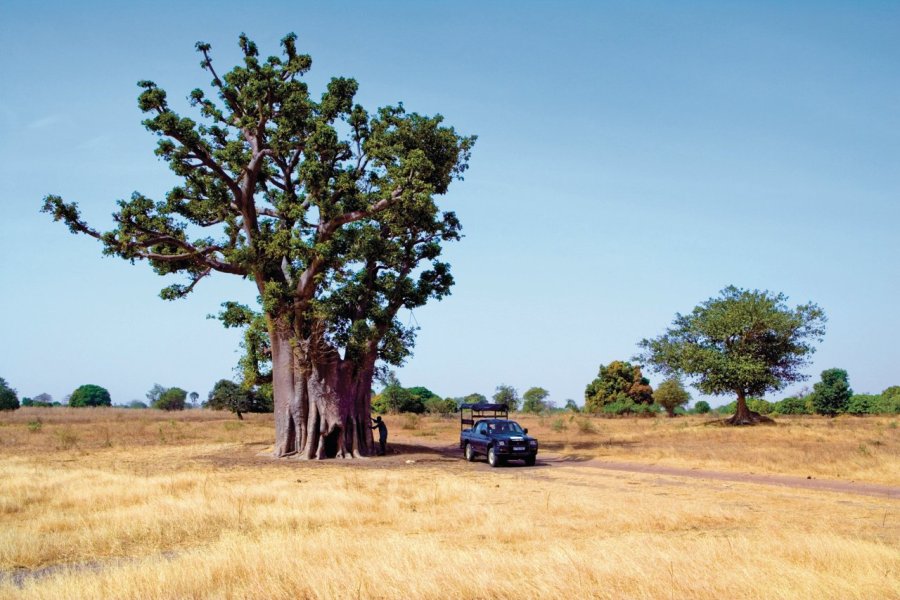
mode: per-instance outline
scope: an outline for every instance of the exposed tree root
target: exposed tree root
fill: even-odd
[[[762,424],[766,424],[770,425],[775,424],[774,420],[766,416],[754,411],[748,411],[744,414],[736,413],[731,418],[721,420],[723,425],[738,426],[749,426]]]

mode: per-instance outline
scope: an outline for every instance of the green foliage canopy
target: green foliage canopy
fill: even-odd
[[[822,341],[826,319],[824,313],[817,305],[810,303],[791,308],[786,305],[787,296],[758,290],[750,291],[730,286],[721,291],[720,296],[706,300],[686,315],[677,314],[672,326],[662,335],[653,339],[644,339],[639,344],[644,351],[638,358],[664,374],[689,376],[702,393],[711,395],[736,394],[740,397],[764,395],[767,391],[781,389],[789,383],[806,379],[800,369],[808,364],[808,357],[816,350],[811,342]]]
[[[600,365],[598,375],[585,389],[585,411],[594,413],[605,412],[604,408],[617,405],[615,413],[632,412],[639,405],[648,405],[653,403],[653,391],[648,379],[642,376],[641,366],[625,361],[613,361],[607,365]]]
[[[346,360],[359,362],[375,353],[385,362],[400,365],[409,354],[415,331],[395,318],[398,309],[417,307],[448,294],[453,281],[448,264],[439,260],[442,243],[459,239],[460,223],[453,212],[440,212],[434,200],[466,171],[475,137],[460,136],[438,116],[410,113],[400,104],[369,112],[355,102],[358,85],[352,78],[332,77],[321,97],[313,97],[304,78],[313,63],[310,56],[298,52],[294,33],[281,39],[282,55],[262,58],[255,43],[242,34],[239,39],[244,62],[221,76],[213,66],[209,44],[198,42],[197,47],[214,93],[195,88],[189,95],[197,120],[175,113],[164,90],[151,81],[140,81],[139,107],[146,115],[143,125],[160,138],[156,152],[182,181],[159,202],[138,193],[118,202],[114,229],[103,233],[86,224],[76,205],[54,195],[46,196],[42,209],[74,231],[100,239],[104,252],[130,261],[146,260],[159,275],[182,274],[187,280],[162,289],[164,299],[182,298],[212,273],[226,273],[254,280],[266,315],[279,318],[299,336],[310,336],[342,350]],[[244,366],[258,376],[252,383],[266,383],[267,331],[246,306],[225,302],[222,318],[226,325],[252,328]]]
[[[547,407],[545,400],[549,397],[549,393],[546,389],[539,387],[531,387],[523,395],[523,400],[522,411],[524,412],[537,414],[543,412]]]
[[[161,393],[155,402],[151,405],[154,408],[169,411],[177,411],[184,410],[188,392],[178,387],[168,388]]]
[[[492,398],[494,403],[507,405],[509,411],[518,411],[520,401],[517,390],[513,387],[505,384],[502,384],[497,386],[496,390]]]
[[[74,407],[84,407],[111,406],[111,400],[109,392],[104,388],[100,386],[92,384],[87,384],[79,387],[72,393],[69,399],[69,406]]]
[[[0,410],[17,410],[20,406],[19,400],[15,389],[11,388],[4,379],[0,376]]]
[[[675,409],[684,406],[690,401],[691,397],[689,393],[683,386],[681,382],[678,378],[669,378],[662,382],[656,389],[653,394],[655,402],[665,409],[669,417],[675,416]],[[706,408],[709,408],[708,403]]]
[[[821,374],[821,381],[814,385],[811,400],[816,413],[831,416],[841,413],[846,412],[849,401],[853,393],[850,387],[847,371],[839,368],[825,369]]]

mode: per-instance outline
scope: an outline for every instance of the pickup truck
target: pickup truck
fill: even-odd
[[[521,428],[519,424],[508,419],[507,405],[483,404],[463,404],[460,408],[461,419],[460,448],[463,449],[466,460],[474,461],[477,455],[486,455],[490,467],[497,467],[510,460],[523,459],[526,465],[531,466],[535,465],[538,448],[538,440],[527,435],[527,429]]]

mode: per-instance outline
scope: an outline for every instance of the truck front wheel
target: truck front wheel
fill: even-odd
[[[528,466],[534,466],[536,462],[536,455],[531,455],[525,458],[525,464]]]
[[[465,459],[470,462],[473,462],[475,459],[475,453],[470,443],[466,443],[464,451]]]
[[[493,446],[488,449],[488,462],[491,467],[497,467],[502,464],[502,460],[497,454]]]

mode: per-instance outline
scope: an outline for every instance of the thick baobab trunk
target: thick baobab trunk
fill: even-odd
[[[312,350],[309,342],[298,338],[285,328],[280,331],[271,331],[274,406],[276,435],[274,453],[276,457],[297,456],[304,459],[343,458],[370,456],[375,452],[370,422],[370,391],[374,370],[370,365],[362,368],[342,359],[333,349],[324,352]]]

